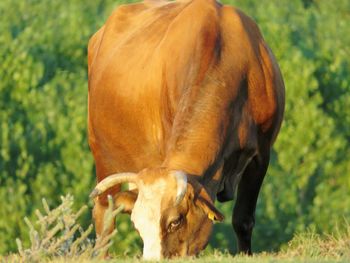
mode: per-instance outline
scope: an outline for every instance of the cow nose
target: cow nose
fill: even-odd
[[[156,238],[151,238],[147,237],[149,238],[144,239],[143,252],[143,259],[146,260],[150,260],[157,261],[162,259],[161,246],[160,240]]]
[[[153,250],[153,251],[150,249],[144,248],[143,251],[143,259],[146,260],[158,261],[162,259],[160,251]]]

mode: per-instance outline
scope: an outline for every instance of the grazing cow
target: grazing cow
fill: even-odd
[[[96,163],[97,185],[91,195],[95,203],[93,212],[97,235],[102,235],[103,217],[107,207],[107,195],[113,196],[116,205],[124,204],[124,211],[131,214],[131,219],[143,241],[143,256],[146,260],[198,254],[208,243],[213,221],[223,221],[223,215],[213,206],[216,198],[221,202],[233,200],[236,187],[237,191],[232,220],[233,227],[237,236],[239,252],[251,254],[251,237],[258,194],[269,163],[270,150],[280,128],[284,109],[284,85],[277,62],[254,21],[237,9],[223,5],[213,0],[194,0],[172,1],[153,0],[118,7],[103,26],[90,40],[88,48],[89,91],[88,112],[89,143]],[[121,191],[121,183],[133,183],[136,188],[128,191]],[[109,231],[115,226],[109,225]]]

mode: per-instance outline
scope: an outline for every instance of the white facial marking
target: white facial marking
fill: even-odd
[[[161,259],[161,241],[160,232],[161,202],[161,198],[166,190],[166,183],[164,180],[160,179],[150,186],[144,187],[142,191],[140,191],[138,197],[131,214],[131,218],[143,241],[143,258],[147,260],[157,260]]]

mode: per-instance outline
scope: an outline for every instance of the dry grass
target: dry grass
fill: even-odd
[[[27,218],[23,218],[29,229],[29,235],[31,244],[29,248],[24,248],[20,239],[16,239],[19,253],[6,258],[6,260],[24,262],[37,262],[50,261],[54,259],[69,259],[74,260],[79,258],[79,260],[84,259],[88,260],[94,258],[101,259],[112,244],[111,238],[118,232],[115,229],[112,233],[108,233],[107,228],[103,231],[101,237],[94,240],[87,238],[94,228],[92,224],[85,230],[81,227],[77,221],[80,216],[88,207],[84,205],[79,211],[75,213],[72,208],[74,200],[70,194],[65,197],[61,197],[62,202],[58,207],[52,210],[49,207],[45,199],[42,200],[44,213],[36,210],[37,221],[33,223]],[[110,226],[115,217],[123,208],[114,209],[113,199],[109,196],[109,207],[104,218],[105,226]]]
[[[283,254],[287,257],[308,257],[312,258],[333,259],[338,259],[340,260],[344,258],[349,260],[350,263],[350,225],[345,221],[345,231],[341,231],[338,227],[336,232],[331,235],[322,235],[318,234],[314,231],[310,231],[306,233],[297,234],[293,239],[289,242],[288,247]]]
[[[62,203],[56,208],[51,210],[43,198],[44,213],[36,211],[37,219],[35,223],[30,222],[26,217],[25,221],[28,226],[31,244],[28,248],[24,248],[21,241],[17,238],[18,253],[6,257],[0,258],[0,262],[81,262],[86,262],[90,263],[103,261],[108,262],[138,262],[141,260],[137,257],[131,258],[116,256],[108,260],[104,260],[103,256],[108,248],[112,245],[111,238],[117,233],[116,229],[112,234],[108,234],[106,228],[102,237],[96,240],[89,239],[88,236],[94,228],[90,225],[85,231],[77,222],[79,216],[88,208],[84,205],[79,211],[75,213],[72,208],[73,204],[73,197],[69,195],[65,197],[61,197]],[[189,258],[174,260],[170,262],[234,262],[238,263],[267,262],[350,262],[350,225],[346,223],[346,231],[338,231],[331,235],[320,235],[312,231],[305,233],[297,234],[284,250],[274,254],[268,253],[257,254],[252,257],[240,256],[233,256],[227,253],[223,253],[215,252],[209,255],[205,255],[195,258]],[[109,209],[104,218],[106,227],[111,223],[122,208],[114,209],[112,198],[109,198]]]

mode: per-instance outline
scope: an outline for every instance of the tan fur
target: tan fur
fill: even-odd
[[[210,197],[215,197],[218,187],[202,188],[202,194],[196,195],[193,183],[188,184],[188,192],[178,208],[173,206],[177,186],[169,180],[169,171],[177,170],[199,178],[211,167],[216,167],[215,183],[220,183],[223,164],[228,154],[234,150],[227,146],[228,140],[236,134],[231,124],[239,117],[238,135],[240,149],[257,147],[257,130],[271,137],[271,145],[277,134],[283,114],[284,94],[283,83],[277,63],[264,41],[257,26],[251,19],[235,8],[224,6],[212,0],[194,0],[189,1],[149,1],[118,7],[103,26],[90,40],[88,48],[89,89],[88,108],[88,122],[89,142],[96,164],[96,174],[98,183],[112,173],[127,172],[139,173],[145,185],[151,187],[161,178],[166,179],[167,190],[160,194],[161,210],[162,255],[168,257],[197,254],[207,244],[212,223],[208,218],[208,213],[218,213]],[[121,190],[119,185],[97,198],[94,211],[96,231],[99,235],[105,207],[107,194],[115,195]],[[179,231],[172,233],[166,233],[168,218],[183,213],[185,220]],[[247,96],[241,116],[234,116],[235,103],[247,87]],[[127,212],[131,212],[136,199],[134,194],[117,195],[117,203],[128,202]],[[252,155],[247,158],[247,164],[251,159]],[[259,150],[253,149],[254,154]]]

